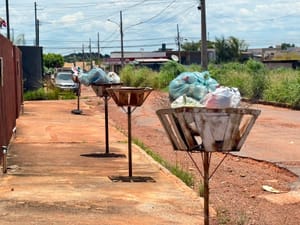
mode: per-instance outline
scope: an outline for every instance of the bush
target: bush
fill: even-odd
[[[163,65],[159,73],[160,86],[163,87],[167,87],[171,81],[175,78],[181,73],[187,71],[186,67],[185,67],[181,64],[178,63],[174,61],[169,61]]]
[[[220,66],[210,65],[209,70],[210,73],[213,78],[217,80],[219,84],[223,86],[234,87],[238,88],[242,96],[250,98],[253,94],[252,85],[252,77],[247,70],[245,66],[245,65],[238,63],[225,63],[227,64],[223,64]]]
[[[253,60],[249,60],[244,64],[234,62],[219,64],[209,64],[208,70],[212,78],[214,78],[222,86],[234,87],[238,88],[242,96],[254,100],[263,100],[288,104],[295,108],[300,108],[300,70],[284,69],[269,70],[260,62]],[[143,67],[137,68],[131,65],[127,65],[121,72],[121,79],[124,85],[133,86],[149,86],[155,89],[161,89],[168,92],[168,87],[171,81],[177,77],[180,73],[188,71],[201,71],[201,65],[196,65],[184,66],[174,61],[170,61],[162,66],[161,71],[158,73],[148,68]]]
[[[153,87],[153,85],[158,86],[157,82],[158,78],[157,77],[157,73],[146,67],[142,67],[136,68],[132,65],[126,65],[122,70],[120,76],[121,81],[122,81],[125,86],[142,87]]]
[[[256,100],[262,99],[264,91],[268,85],[267,70],[263,63],[253,60],[248,60],[246,64],[247,69],[252,76],[252,92],[251,99]]]
[[[70,91],[61,91],[58,89],[50,89],[46,90],[45,88],[41,88],[36,90],[30,91],[28,91],[24,93],[24,100],[49,100],[68,99],[72,99],[76,98],[74,92]]]
[[[270,80],[269,84],[266,89],[263,96],[263,100],[288,104],[295,108],[300,108],[300,72],[298,71],[293,70],[289,69],[279,69],[275,70],[271,70],[270,75],[269,74]]]

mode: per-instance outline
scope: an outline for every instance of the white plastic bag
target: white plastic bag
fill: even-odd
[[[117,73],[116,73],[112,71],[110,72],[108,72],[107,76],[110,83],[120,83],[120,78]]]
[[[205,96],[201,102],[205,107],[210,108],[228,108],[232,107],[235,108],[239,106],[240,101],[241,97],[239,92],[237,88],[222,87],[218,87],[215,91],[209,93]]]
[[[171,108],[188,107],[202,107],[204,106],[200,104],[200,102],[192,98],[185,95],[178,97],[176,100],[171,103]]]

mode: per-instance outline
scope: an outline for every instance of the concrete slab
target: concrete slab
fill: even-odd
[[[177,178],[161,167],[135,145],[133,145],[133,176],[153,178],[152,182],[114,182],[108,177],[113,176],[128,176],[127,137],[110,125],[109,132],[110,156],[105,155],[105,136],[104,115],[94,111],[87,104],[81,103],[82,115],[71,114],[72,109],[76,108],[76,100],[61,100],[59,101],[26,101],[24,107],[24,114],[17,120],[17,133],[9,148],[8,163],[8,173],[0,178],[0,206],[1,224],[46,224],[86,224],[92,225],[97,224],[152,224],[173,224],[203,224],[203,200]],[[211,215],[215,214],[212,209]]]

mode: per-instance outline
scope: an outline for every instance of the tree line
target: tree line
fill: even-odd
[[[207,41],[207,48],[211,48],[215,49],[216,53],[216,59],[215,63],[219,64],[223,63],[232,62],[241,62],[244,60],[242,56],[243,56],[243,52],[247,52],[249,45],[243,40],[241,40],[233,36],[226,38],[224,36],[219,38],[215,38],[215,41]],[[44,68],[53,68],[62,67],[64,64],[64,62],[85,61],[92,60],[98,63],[105,58],[109,58],[109,55],[104,55],[91,52],[93,53],[74,53],[64,56],[59,54],[51,53],[46,54],[43,56],[44,64]],[[186,42],[181,44],[180,46],[183,51],[201,51],[201,39],[197,42]],[[295,44],[285,43],[281,43],[281,49],[285,50],[290,47],[296,47]],[[270,45],[269,48],[273,48]]]

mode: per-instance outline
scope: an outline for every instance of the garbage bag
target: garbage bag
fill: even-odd
[[[79,73],[78,78],[80,82],[86,86],[88,86],[93,83],[99,84],[100,83],[108,83],[109,81],[109,80],[105,72],[100,68],[94,68],[92,69],[86,73]]]
[[[117,73],[113,72],[108,72],[107,76],[109,81],[109,83],[120,83],[120,78]]]
[[[191,97],[197,100],[199,100],[203,99],[205,95],[209,92],[214,91],[219,85],[217,81],[210,77],[208,70],[203,72],[184,72],[180,74],[174,79],[170,82],[169,87],[169,91],[170,99],[173,100],[177,99],[180,96],[185,95],[189,97]]]
[[[185,95],[178,97],[176,100],[171,103],[171,108],[188,107],[203,107],[203,105],[198,101],[190,97],[188,97]]]
[[[239,92],[237,88],[224,87],[220,87],[215,90],[216,91],[210,92],[201,100],[201,102],[205,107],[210,108],[225,108],[234,107],[234,108],[239,106],[241,97]]]
[[[88,78],[89,76],[90,83],[100,84],[103,83],[109,83],[109,81],[106,73],[100,68],[94,68],[87,73],[89,73]]]

